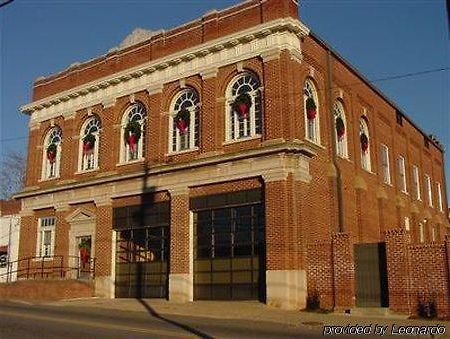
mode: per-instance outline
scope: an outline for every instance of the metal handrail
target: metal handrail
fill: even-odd
[[[17,280],[42,279],[89,279],[93,280],[95,277],[95,270],[96,258],[89,258],[85,265],[82,265],[81,258],[77,256],[70,255],[66,256],[60,255],[52,255],[54,256],[28,257],[13,261],[8,261],[6,264],[6,272],[1,274],[0,275],[0,282],[6,278],[6,282],[11,282],[14,275],[16,275]]]

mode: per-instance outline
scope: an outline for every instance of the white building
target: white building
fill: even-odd
[[[19,245],[20,223],[20,218],[19,214],[20,206],[20,202],[16,201],[12,201],[0,200],[0,283],[16,280],[16,275]]]

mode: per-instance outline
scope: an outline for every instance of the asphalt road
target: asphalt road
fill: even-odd
[[[23,339],[30,338],[61,339],[78,338],[184,338],[293,338],[317,338],[322,337],[322,329],[321,324],[290,326],[269,322],[252,321],[236,319],[218,319],[169,315],[159,315],[149,308],[147,312],[128,312],[117,310],[108,310],[88,307],[84,308],[68,306],[34,305],[4,301],[0,301],[0,338]]]

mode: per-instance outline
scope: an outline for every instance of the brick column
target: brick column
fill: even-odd
[[[333,268],[334,282],[335,304],[335,309],[349,309],[355,306],[355,274],[353,252],[353,246],[350,235],[347,233],[335,233],[332,238],[333,250]]]
[[[55,213],[57,223],[55,235],[55,249],[54,254],[59,255],[63,257],[63,263],[66,268],[69,264],[69,257],[68,259],[69,251],[69,232],[70,226],[66,219],[69,213],[69,205],[63,205],[61,206],[56,206]]]
[[[114,297],[114,273],[112,267],[112,252],[114,248],[113,243],[112,218],[113,214],[112,203],[107,199],[100,202],[96,201],[97,211],[96,227],[95,244],[94,243],[96,261],[95,266],[95,292],[96,296],[110,298]]]
[[[389,308],[394,311],[401,312],[409,312],[410,307],[409,292],[409,281],[408,276],[409,272],[408,267],[408,245],[410,242],[409,236],[405,230],[401,229],[394,229],[386,231],[386,247],[387,263],[388,277],[389,299]]]
[[[203,152],[212,152],[222,148],[223,135],[218,131],[222,131],[224,127],[224,119],[217,114],[217,87],[218,83],[217,78],[218,68],[214,68],[201,73],[203,82],[202,87],[201,127],[201,139],[200,137],[201,147]],[[218,140],[220,144],[216,144]]]
[[[155,86],[146,89],[149,95],[149,110],[146,128],[147,133],[146,140],[146,157],[150,164],[155,164],[164,160],[164,155],[168,152],[167,145],[167,127],[169,116],[162,114],[161,103],[162,105],[162,94],[163,86]],[[164,124],[164,119],[166,119],[166,123]]]
[[[283,134],[285,121],[283,115],[282,102],[281,83],[280,85],[281,73],[281,69],[280,50],[274,50],[271,54],[269,52],[262,56],[264,64],[264,113],[263,117],[264,121],[264,140],[283,138]]]
[[[289,176],[284,172],[277,173],[265,174],[263,177],[265,184],[266,243],[266,302],[270,305],[287,309],[295,309],[304,308],[306,304],[306,272],[304,268],[299,269],[298,264],[294,262],[291,258],[299,259],[299,249],[297,241],[298,231],[298,218],[293,218],[289,216],[295,208],[295,202],[294,195],[292,191],[294,186],[292,176]]]
[[[186,302],[193,301],[193,228],[189,210],[189,195],[187,187],[178,187],[169,190],[171,197],[170,210],[171,210],[170,233],[170,256],[169,279],[169,301]]]

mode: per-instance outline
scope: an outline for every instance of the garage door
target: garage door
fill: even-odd
[[[194,299],[223,300],[243,300],[247,299],[264,300],[265,288],[265,271],[264,218],[263,207],[260,202],[250,203],[244,200],[245,205],[231,206],[226,206],[218,208],[209,208],[195,211],[194,216]],[[226,200],[240,203],[238,198],[229,196]],[[210,204],[215,199],[211,198]]]
[[[169,228],[170,212],[168,203],[160,203],[149,206],[134,206],[115,209],[114,214],[114,224],[117,232],[116,243],[116,262],[115,295],[119,298],[167,298],[169,247]]]

